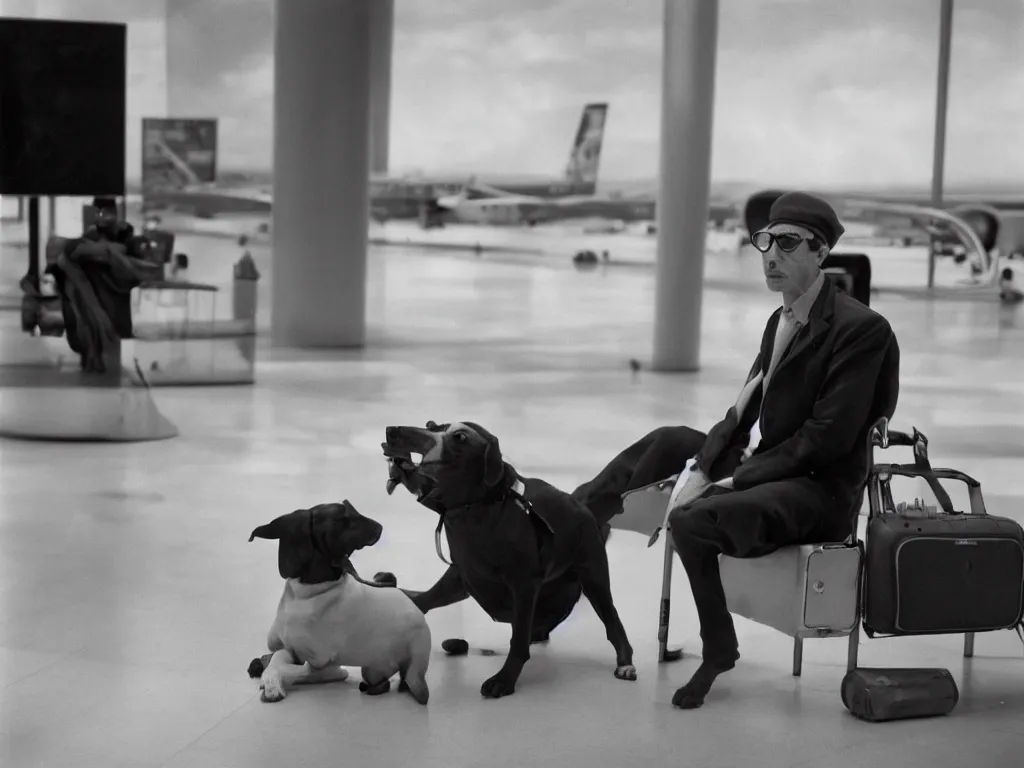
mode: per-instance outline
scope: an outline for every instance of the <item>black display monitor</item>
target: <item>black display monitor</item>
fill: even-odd
[[[125,190],[126,72],[126,25],[120,24],[6,18],[0,19],[0,195],[67,196],[123,195]]]

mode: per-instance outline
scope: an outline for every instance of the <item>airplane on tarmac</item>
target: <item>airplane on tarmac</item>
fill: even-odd
[[[525,195],[508,195],[471,181],[458,195],[437,198],[438,218],[445,222],[494,226],[524,225],[533,226],[538,224],[572,220],[599,219],[623,225],[633,222],[650,222],[649,233],[654,234],[656,214],[656,200],[651,196],[626,196],[614,193],[599,195],[574,195],[551,199],[546,199]],[[709,220],[721,228],[729,221],[735,221],[739,214],[735,205],[713,201],[709,207]]]
[[[596,218],[620,220],[624,222],[653,221],[655,212],[655,202],[648,198],[629,198],[613,195],[573,195],[550,199],[525,194],[511,195],[504,191],[483,185],[471,180],[458,194],[439,197],[437,203],[439,217],[445,222],[494,226],[529,225],[574,219]]]
[[[483,183],[471,178],[457,193],[438,197],[429,216],[420,218],[424,227],[437,226],[447,223],[477,224],[490,226],[527,225],[569,220],[600,219],[623,225],[630,222],[654,222],[656,203],[652,195],[595,194],[601,148],[607,119],[607,104],[589,104],[585,108],[573,146],[566,175],[578,174],[581,181],[590,183],[590,189],[559,194],[539,194],[545,190],[535,190],[503,184]],[[727,220],[736,218],[738,213],[734,207],[713,204],[708,218],[720,226]]]
[[[607,103],[589,103],[584,106],[565,172],[562,176],[545,179],[488,178],[484,186],[503,196],[514,194],[526,195],[533,199],[550,199],[564,196],[593,194],[596,188],[605,124],[608,108]],[[428,176],[370,176],[370,196],[371,218],[381,222],[391,219],[420,219],[424,226],[432,226],[432,217],[441,212],[436,205],[437,198],[456,194],[465,187],[465,177],[432,174]],[[272,205],[272,195],[268,185],[262,188],[220,187],[214,184],[152,191],[145,195],[146,213],[174,209],[203,219],[226,215],[269,215]]]
[[[951,256],[960,264],[965,260],[970,249],[964,239],[948,221],[932,215],[935,210],[945,211],[970,225],[988,251],[994,249],[1005,258],[1024,258],[1024,201],[1020,193],[977,192],[967,193],[954,191],[945,195],[938,209],[933,208],[930,194],[919,192],[889,192],[874,195],[868,192],[834,193],[828,196],[835,200],[842,215],[850,215],[876,225],[878,232],[906,245],[929,245],[938,255]]]

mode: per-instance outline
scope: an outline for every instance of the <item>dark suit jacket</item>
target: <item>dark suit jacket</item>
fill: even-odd
[[[881,415],[892,417],[898,395],[899,347],[887,319],[845,294],[838,293],[828,276],[804,326],[799,330],[786,356],[779,362],[766,391],[757,391],[743,414],[731,406],[724,419],[712,428],[695,461],[713,481],[732,474],[734,489],[738,491],[769,482],[810,476],[828,487],[843,510],[860,499],[867,470],[866,435],[871,426]],[[747,380],[768,367],[782,308],[772,314],[764,331],[760,351]],[[763,396],[762,441],[749,459],[737,466],[739,455],[749,443],[750,430],[756,422]]]

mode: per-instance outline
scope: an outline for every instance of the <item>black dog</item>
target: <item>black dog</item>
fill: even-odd
[[[521,477],[502,457],[497,439],[482,427],[469,422],[439,425],[429,421],[426,429],[414,427],[388,427],[383,447],[390,464],[388,494],[401,484],[416,496],[418,501],[441,516],[438,527],[446,530],[452,563],[444,575],[426,592],[406,592],[424,613],[472,597],[494,620],[512,625],[511,647],[503,669],[482,684],[481,695],[493,699],[511,694],[529,654],[529,643],[547,640],[548,634],[570,614],[583,592],[604,624],[616,654],[616,678],[636,680],[632,649],[612,599],[608,562],[601,533],[594,516],[572,497],[541,480]],[[420,464],[412,463],[413,452],[422,456]]]

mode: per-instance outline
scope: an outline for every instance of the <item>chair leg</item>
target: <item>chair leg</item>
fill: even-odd
[[[667,646],[668,641],[671,595],[671,586],[673,567],[673,557],[674,549],[671,536],[671,532],[667,527],[664,531],[665,539],[663,565],[663,577],[659,616],[658,640],[659,644],[659,662],[674,661],[681,657],[681,651],[670,651]]]
[[[971,632],[964,634],[964,658],[973,658],[974,654],[974,647],[975,633]]]
[[[848,653],[847,670],[852,671],[858,667],[859,643],[859,632],[860,626],[858,622],[854,627],[849,636],[848,641]]]
[[[663,557],[663,575],[659,614],[658,636],[659,646],[659,662],[665,661],[668,637],[671,595],[671,581],[673,565],[672,556],[671,536],[667,527],[664,532],[665,538]]]
[[[792,675],[796,677],[801,676],[802,668],[803,644],[803,637],[794,637],[793,652],[793,664]]]

